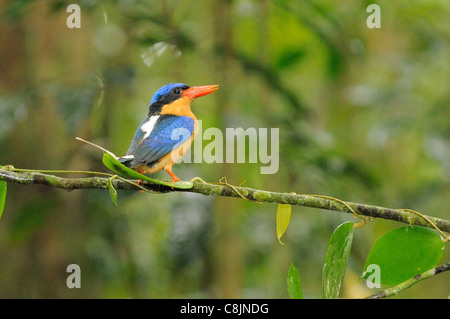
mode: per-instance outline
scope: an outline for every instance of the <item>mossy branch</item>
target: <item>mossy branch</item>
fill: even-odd
[[[209,195],[239,198],[261,203],[277,203],[316,208],[353,214],[361,217],[378,218],[396,221],[412,225],[417,225],[432,228],[437,228],[441,231],[450,233],[450,221],[430,216],[422,215],[410,210],[388,208],[364,204],[343,201],[324,196],[276,192],[231,185],[223,181],[216,183],[208,183],[198,178],[193,179],[193,188],[185,190],[175,189],[161,185],[147,183],[143,181],[137,186],[137,181],[129,182],[122,179],[112,178],[112,174],[92,172],[80,172],[100,175],[105,177],[87,177],[65,178],[38,171],[16,169],[10,166],[4,166],[0,171],[0,180],[27,185],[41,184],[70,191],[76,189],[108,189],[110,184],[117,190],[140,190],[144,189],[151,192],[164,193],[181,191]],[[52,173],[61,172],[69,173],[71,171],[47,171]]]

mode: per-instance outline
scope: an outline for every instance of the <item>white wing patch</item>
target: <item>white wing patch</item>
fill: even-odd
[[[134,155],[127,155],[120,157],[120,159],[132,160],[134,157]]]
[[[151,118],[140,126],[140,130],[144,133],[143,139],[147,138],[151,133],[154,128],[156,121],[159,119],[160,115],[156,115],[151,117],[149,117]]]

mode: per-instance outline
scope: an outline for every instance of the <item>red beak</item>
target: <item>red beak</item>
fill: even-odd
[[[209,85],[205,86],[197,86],[191,87],[188,89],[184,91],[183,96],[192,99],[206,95],[215,91],[218,90],[219,86],[217,85]]]

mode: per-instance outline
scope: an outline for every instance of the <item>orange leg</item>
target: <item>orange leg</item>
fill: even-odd
[[[172,182],[182,181],[172,172],[171,168],[165,168],[165,169],[167,172],[172,178]]]
[[[140,179],[138,179],[138,185],[143,181]],[[142,174],[142,171],[140,170],[137,171],[139,172],[137,173]]]
[[[138,179],[138,184],[139,186],[142,181],[141,179]],[[142,171],[140,170],[138,170],[138,173],[142,174]],[[139,191],[142,193],[144,193],[144,190]]]

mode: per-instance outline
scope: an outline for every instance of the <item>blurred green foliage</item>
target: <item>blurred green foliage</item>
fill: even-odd
[[[323,194],[346,200],[396,208],[409,208],[438,217],[449,219],[450,196],[450,7],[447,0],[409,1],[377,1],[381,8],[381,29],[369,29],[366,25],[368,1],[216,0],[181,1],[85,0],[78,2],[81,8],[81,29],[66,28],[68,1],[5,1],[0,1],[0,149],[0,165],[12,164],[18,168],[104,170],[99,152],[75,140],[76,135],[102,145],[116,154],[125,153],[137,126],[145,117],[152,94],[165,83],[182,82],[192,85],[220,84],[221,90],[194,103],[193,110],[205,127],[280,127],[280,169],[275,175],[260,175],[260,164],[178,164],[175,168],[176,175],[185,180],[198,176],[213,182],[226,175],[229,183],[276,191]],[[321,271],[328,239],[336,226],[347,220],[354,220],[350,215],[295,207],[282,246],[277,241],[275,223],[276,206],[252,203],[237,199],[208,197],[188,193],[152,195],[118,191],[118,209],[112,204],[107,191],[89,190],[66,192],[42,186],[27,187],[10,183],[0,229],[0,298],[90,298],[169,298],[214,297],[287,298],[286,274],[291,262],[299,269],[305,298],[321,297]],[[371,246],[378,237],[399,224],[377,220],[355,231],[352,251],[343,287],[343,297],[362,297],[375,293],[358,280]],[[401,298],[447,298],[450,278],[449,272],[422,282],[401,294]],[[82,276],[80,289],[66,288],[67,265],[79,264]],[[448,248],[443,258],[448,261]]]

